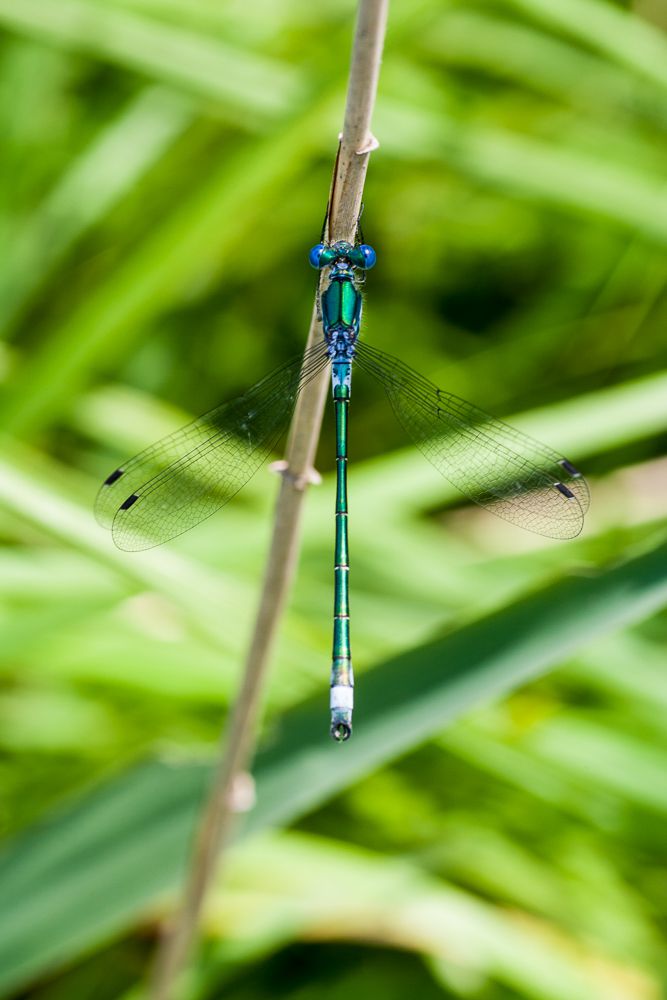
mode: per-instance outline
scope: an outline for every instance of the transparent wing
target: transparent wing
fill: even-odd
[[[395,358],[365,344],[356,345],[356,362],[381,382],[397,418],[425,456],[443,476],[468,498],[508,521],[539,534],[560,539],[575,537],[581,531],[584,515],[589,505],[589,491],[585,479],[571,463],[554,451],[458,397],[440,389]]]
[[[250,479],[269,455],[287,426],[299,391],[327,365],[326,343],[322,342],[264,378],[241,396],[210,411],[142,452],[114,471],[102,484],[95,503],[95,514],[101,525],[112,529],[114,541],[119,548],[130,551],[153,547],[188,530],[226,504]]]

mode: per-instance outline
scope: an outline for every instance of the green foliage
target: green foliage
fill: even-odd
[[[375,123],[381,149],[372,158],[366,191],[365,236],[378,250],[378,267],[369,275],[364,336],[444,385],[563,450],[591,474],[592,506],[585,534],[567,545],[534,538],[464,504],[405,441],[376,387],[359,376],[353,393],[350,470],[353,638],[359,708],[354,739],[341,749],[327,739],[333,498],[331,424],[326,422],[318,462],[325,484],[310,493],[299,573],[273,666],[256,775],[258,796],[207,912],[205,943],[190,974],[192,998],[406,996],[554,1000],[657,1000],[665,973],[659,935],[666,908],[660,866],[665,764],[665,467],[661,439],[667,426],[665,124],[667,46],[660,25],[612,0],[452,2],[394,0]],[[120,459],[251,383],[300,349],[310,314],[314,281],[305,256],[319,232],[344,97],[354,4],[349,0],[214,3],[210,0],[1,0],[0,120],[6,143],[0,195],[1,268],[0,673],[2,829],[10,843],[0,861],[0,991],[8,997],[139,1000],[161,908],[177,885],[220,726],[236,689],[266,553],[275,483],[262,472],[229,509],[170,546],[133,556],[118,552],[89,514],[97,484]]]

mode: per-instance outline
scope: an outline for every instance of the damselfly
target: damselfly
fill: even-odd
[[[512,523],[542,535],[566,540],[580,533],[589,501],[588,485],[577,469],[561,455],[458,397],[440,389],[395,358],[358,340],[362,310],[361,273],[375,265],[376,252],[365,243],[319,243],[310,251],[310,264],[318,270],[330,269],[320,303],[323,341],[264,378],[240,397],[213,410],[145,450],[114,471],[103,483],[95,503],[99,523],[111,528],[116,545],[125,551],[151,548],[185,532],[225,505],[252,477],[272,451],[287,425],[298,393],[330,364],[336,429],[335,580],[333,658],[331,674],[331,734],[339,742],[349,739],[352,730],[353,678],[350,643],[347,473],[347,428],[353,362],[381,382],[396,417],[427,459],[466,497]]]

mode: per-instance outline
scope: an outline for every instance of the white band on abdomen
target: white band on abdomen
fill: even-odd
[[[354,692],[353,688],[349,686],[338,685],[331,688],[330,697],[330,709],[353,709],[353,698]]]

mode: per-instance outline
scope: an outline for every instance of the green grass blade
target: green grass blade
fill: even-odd
[[[658,30],[642,18],[613,5],[596,0],[561,0],[556,4],[548,0],[508,0],[508,5],[544,24],[602,53],[610,59],[629,68],[638,75],[661,87],[667,87],[667,43]]]
[[[574,947],[566,934],[556,939],[550,926],[538,919],[516,921],[506,910],[435,878],[412,861],[297,832],[260,836],[238,848],[222,884],[214,886],[208,913],[210,936],[218,945],[210,983],[219,991],[234,977],[240,958],[262,960],[302,936],[329,941],[365,941],[372,926],[377,944],[417,951],[436,964],[444,983],[455,968],[478,980],[500,981],[533,1000],[610,1000],[605,980],[608,971],[590,972],[599,956],[594,945]],[[620,961],[617,966],[619,976],[630,971]],[[626,1000],[638,1000],[640,994],[631,990]],[[400,905],[387,906],[387,900],[400,900]]]
[[[384,136],[386,149],[403,159],[432,159],[466,176],[511,195],[588,218],[597,217],[606,222],[627,229],[644,239],[667,246],[667,215],[664,180],[652,163],[638,168],[626,164],[610,149],[605,158],[559,139],[555,142],[474,121],[464,124],[453,118],[398,101],[385,101],[378,109],[378,132]],[[637,146],[636,160],[644,160],[644,147]]]
[[[301,88],[297,73],[285,63],[242,51],[218,39],[209,38],[108,4],[79,0],[24,0],[19,4],[6,0],[0,0],[0,24],[25,36],[109,61],[162,82],[176,85],[195,95],[219,101],[219,113],[243,126],[255,121],[272,121],[286,112],[298,98]]]
[[[611,112],[617,115],[620,107],[626,114],[631,128],[633,115],[645,115],[658,122],[664,121],[664,110],[661,92],[650,84],[638,81],[627,69],[534,27],[479,11],[456,8],[445,13],[440,24],[429,32],[423,43],[430,55],[448,65],[473,67],[483,73],[514,81],[531,93],[548,96],[581,111]]]
[[[18,371],[2,407],[4,428],[24,432],[54,418],[72,397],[73,388],[92,376],[96,364],[107,363],[124,350],[131,337],[138,336],[156,314],[169,308],[214,259],[218,268],[246,233],[252,231],[286,183],[302,170],[303,159],[315,137],[313,119],[328,119],[334,104],[329,96],[278,136],[271,136],[245,144],[206,177],[199,177],[197,189],[155,231],[148,234],[117,270],[98,286],[61,325],[54,330]],[[239,203],[247,207],[243,214],[236,211]]]
[[[20,229],[7,257],[6,265],[0,278],[0,295],[4,305],[0,321],[0,336],[14,327],[19,316],[75,242],[106,215],[140,180],[156,163],[169,145],[192,121],[192,112],[189,102],[161,87],[147,87],[123,107],[119,115],[104,125],[81,154],[69,163],[67,169]]]

